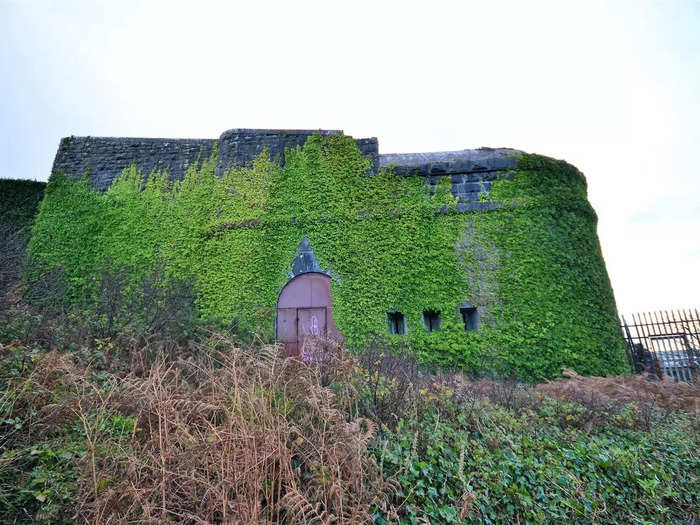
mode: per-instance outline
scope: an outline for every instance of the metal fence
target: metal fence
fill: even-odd
[[[632,314],[630,323],[623,315],[621,319],[621,327],[626,343],[629,362],[634,373],[647,372],[658,377],[665,375],[671,376],[677,381],[683,381],[694,384],[698,381],[700,358],[700,317],[697,309],[689,310],[662,311]]]

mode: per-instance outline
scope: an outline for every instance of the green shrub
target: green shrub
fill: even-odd
[[[0,505],[3,509],[3,523],[70,523],[72,502],[75,502],[79,471],[74,462],[85,453],[80,441],[68,441],[63,438],[52,442],[44,442],[2,451],[0,455]]]
[[[525,410],[520,415],[482,400],[472,411],[461,411],[448,418],[429,414],[420,420],[407,421],[378,441],[374,453],[386,476],[396,480],[399,487],[391,502],[398,508],[402,523],[511,523],[668,523],[697,517],[700,462],[697,452],[699,426],[688,416],[678,413],[650,432],[611,427],[599,428],[589,435],[573,426],[581,407],[565,406],[546,398],[538,410]],[[560,416],[563,411],[566,417],[573,425],[562,429]],[[377,523],[388,523],[388,517],[378,511],[376,518]]]

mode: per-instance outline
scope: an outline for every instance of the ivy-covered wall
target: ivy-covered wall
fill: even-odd
[[[32,227],[39,203],[43,197],[44,189],[47,183],[33,180],[11,179],[0,179],[0,219],[5,225],[9,225],[14,230],[19,230]]]
[[[171,276],[195,278],[200,311],[205,316],[240,319],[246,325],[273,334],[276,301],[300,242],[307,236],[322,268],[332,275],[334,320],[350,346],[362,345],[369,334],[387,334],[387,310],[405,313],[409,333],[389,337],[415,346],[427,362],[474,371],[497,367],[529,380],[558,375],[564,365],[590,375],[624,372],[624,352],[618,329],[615,304],[596,233],[596,215],[587,200],[585,178],[571,165],[544,157],[516,153],[515,167],[502,173],[479,198],[482,204],[464,212],[453,197],[450,176],[438,177],[431,189],[424,177],[396,175],[390,166],[376,171],[351,137],[315,134],[301,147],[286,150],[284,166],[273,161],[264,151],[251,166],[231,168],[218,177],[216,146],[210,159],[189,168],[183,180],[171,181],[163,171],[144,176],[134,164],[102,194],[93,190],[87,180],[55,173],[49,181],[30,245],[33,261],[64,267],[76,294],[89,285],[92,270],[105,262],[133,267],[135,275],[164,260]],[[478,307],[483,321],[477,332],[466,331],[458,308],[465,301]],[[425,309],[441,311],[441,330],[428,333],[421,318]]]

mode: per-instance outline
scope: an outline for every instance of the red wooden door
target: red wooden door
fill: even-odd
[[[311,339],[327,337],[342,341],[342,336],[335,326],[332,316],[332,308],[330,279],[327,275],[319,273],[306,273],[293,278],[281,291],[278,299],[276,328],[277,338],[285,343],[285,352],[289,355],[302,356],[303,346],[306,340],[307,346],[316,344]]]

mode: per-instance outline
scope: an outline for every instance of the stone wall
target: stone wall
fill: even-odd
[[[77,177],[87,173],[92,186],[99,191],[105,191],[124,169],[133,163],[137,164],[147,177],[153,170],[167,170],[172,180],[181,180],[190,166],[211,156],[214,144],[218,142],[217,173],[221,174],[227,169],[234,166],[249,165],[267,147],[272,159],[277,158],[284,164],[284,149],[302,146],[313,133],[319,132],[324,135],[342,134],[341,130],[273,130],[236,128],[224,132],[218,139],[168,139],[146,138],[68,137],[61,140],[51,173],[61,173]],[[459,198],[458,211],[491,209],[494,203],[484,201],[480,194],[488,194],[491,181],[515,166],[515,156],[519,151],[506,148],[486,148],[445,152],[396,154],[379,154],[377,138],[354,139],[362,153],[370,158],[372,163],[370,173],[375,172],[381,167],[393,167],[398,175],[424,177],[432,187],[443,177],[450,176],[452,184],[452,194]]]
[[[211,156],[216,139],[170,139],[148,138],[82,137],[71,136],[61,140],[53,165],[52,174],[64,174],[79,177],[86,173],[93,188],[100,191],[106,191],[114,180],[119,177],[123,169],[135,162],[147,177],[153,170],[167,170],[171,180],[181,180],[190,166]],[[284,164],[284,149],[303,145],[309,136],[318,131],[324,135],[341,134],[341,130],[274,130],[232,129],[223,133],[218,140],[217,174],[221,174],[227,169],[234,166],[249,165],[267,147],[272,158],[279,157]],[[359,149],[372,160],[372,170],[376,171],[378,167],[378,143],[376,138],[356,139]]]
[[[79,177],[87,172],[90,183],[96,190],[106,191],[114,180],[120,176],[123,169],[135,162],[147,176],[154,170],[167,169],[171,179],[182,179],[189,166],[198,161],[210,157],[216,140],[210,139],[169,139],[94,137],[68,137],[61,140],[51,174],[63,174]]]
[[[431,195],[442,177],[450,177],[452,185],[452,194],[458,198],[457,211],[472,211],[493,209],[499,205],[482,198],[481,195],[487,196],[492,181],[501,176],[508,176],[508,170],[516,168],[516,156],[521,151],[508,148],[480,148],[480,149],[425,153],[385,154],[379,156],[380,167],[393,167],[395,173],[406,176],[423,176],[431,186]]]
[[[234,166],[250,164],[266,147],[269,151],[272,159],[278,158],[283,166],[285,161],[284,154],[285,149],[304,145],[307,139],[313,134],[319,132],[323,135],[332,135],[343,134],[342,130],[276,130],[254,129],[232,129],[223,133],[219,139],[218,152],[217,173],[221,174],[227,169]],[[379,165],[378,142],[376,138],[364,138],[355,140],[361,152],[372,160],[372,171],[376,171]]]

